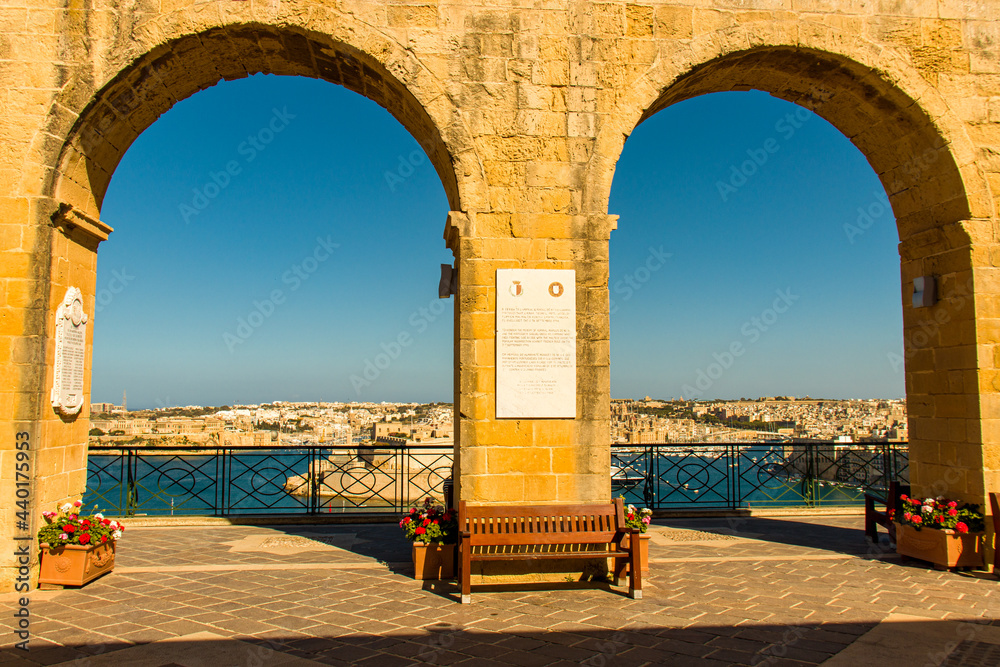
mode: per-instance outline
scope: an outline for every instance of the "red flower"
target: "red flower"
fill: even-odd
[[[106,526],[110,525],[111,521],[108,519],[104,519],[100,521],[102,525]]]
[[[960,533],[968,533],[969,529],[967,525],[963,522],[958,522],[954,528]]]
[[[91,535],[87,533],[84,533],[79,536],[79,542],[84,545],[89,543],[91,540]]]
[[[904,519],[907,520],[911,520],[913,515],[909,512],[904,512],[903,515]]]
[[[949,502],[948,503],[948,507],[953,508],[957,508],[958,504],[956,501],[951,501]]]
[[[419,527],[415,529],[415,534],[417,535],[421,535],[425,533],[426,532],[425,528],[421,527]]]
[[[101,542],[107,542],[108,538],[108,536],[106,535],[102,535],[101,538]]]
[[[958,513],[956,509],[952,508],[953,509],[949,509],[947,513],[948,513],[949,516],[956,516]]]
[[[90,527],[91,526],[91,522],[89,520],[85,519],[81,521],[81,527],[86,528]]]
[[[67,524],[62,526],[63,531],[67,533],[71,533],[75,532],[75,526],[71,524]]]
[[[900,498],[904,501],[908,501],[909,499],[907,495],[908,494],[901,494]]]
[[[913,515],[912,520],[912,522],[917,523],[917,524],[922,523],[922,516],[918,515]]]
[[[412,521],[411,520],[409,516],[405,517],[404,517],[402,521],[403,524],[408,524]]]
[[[422,523],[422,526],[428,526],[430,523],[429,519],[425,518]]]

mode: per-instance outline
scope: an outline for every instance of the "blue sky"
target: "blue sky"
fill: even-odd
[[[332,84],[308,79],[260,75],[218,85],[177,104],[139,137],[119,165],[107,194],[101,217],[117,230],[99,249],[92,399],[117,401],[126,389],[131,407],[292,400],[452,400],[453,300],[436,299],[439,264],[453,261],[441,237],[449,205],[436,173],[406,130],[377,104]],[[700,97],[668,108],[637,128],[625,147],[614,182],[609,212],[622,216],[611,240],[612,392],[615,397],[734,397],[784,394],[832,397],[903,396],[903,377],[886,358],[902,348],[897,235],[883,190],[862,155],[835,128],[811,113],[761,93],[730,93]],[[856,225],[859,206],[874,214],[864,228]]]

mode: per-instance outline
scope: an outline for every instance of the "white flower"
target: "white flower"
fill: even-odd
[[[122,532],[119,530],[115,530],[112,534],[112,538],[115,540],[120,539],[122,536]]]
[[[60,507],[60,511],[64,513],[66,513],[72,510],[73,506],[69,503],[65,503]]]
[[[927,498],[924,502],[925,505],[928,505],[932,507],[935,505],[935,500],[932,498]]]
[[[99,513],[96,513],[92,516],[98,520],[103,520],[103,514]]]
[[[924,505],[922,508],[922,512],[925,513],[931,513],[933,510],[932,506]]]

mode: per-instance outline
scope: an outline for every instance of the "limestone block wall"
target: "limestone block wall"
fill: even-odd
[[[87,414],[64,421],[50,407],[55,309],[68,285],[82,289],[93,326],[96,251],[102,233],[101,202],[119,160],[135,138],[173,104],[219,81],[261,72],[321,78],[349,88],[385,106],[420,141],[443,182],[453,212],[443,227],[459,271],[455,332],[456,440],[460,495],[470,501],[523,503],[606,499],[609,495],[609,398],[608,251],[617,221],[607,203],[616,163],[626,139],[638,123],[670,104],[704,93],[757,88],[815,110],[857,144],[883,182],[898,219],[913,479],[919,492],[947,493],[982,502],[986,490],[1000,488],[1000,240],[996,211],[1000,174],[1000,4],[971,0],[768,0],[574,1],[519,3],[490,0],[96,0],[82,5],[45,0],[9,0],[0,9],[0,359],[0,507],[14,497],[16,433],[28,433],[32,439],[33,513],[83,492]],[[515,268],[573,268],[577,271],[578,401],[574,420],[497,420],[495,416],[495,270]],[[9,555],[18,529],[9,513],[0,516],[1,584],[9,589],[15,573]],[[936,275],[942,298],[932,309],[909,306],[914,276]]]

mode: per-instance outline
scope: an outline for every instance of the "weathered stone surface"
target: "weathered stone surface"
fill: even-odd
[[[33,512],[81,493],[85,476],[79,454],[87,436],[87,414],[65,422],[45,406],[52,380],[54,308],[69,286],[79,286],[93,314],[97,241],[51,228],[52,216],[62,205],[98,221],[105,191],[120,158],[139,134],[175,103],[219,81],[261,72],[322,78],[367,96],[392,112],[425,149],[444,185],[452,210],[445,236],[459,267],[456,409],[460,495],[472,501],[536,502],[594,500],[611,492],[594,469],[608,449],[608,243],[616,222],[606,211],[614,169],[626,138],[641,120],[676,102],[715,91],[759,89],[814,110],[852,139],[882,179],[899,225],[907,391],[911,406],[915,486],[980,501],[997,480],[997,397],[1000,393],[1000,224],[997,219],[1000,156],[1000,5],[988,2],[773,0],[757,2],[547,2],[517,9],[490,3],[299,0],[170,0],[64,6],[51,0],[28,0],[0,10],[0,253],[0,349],[4,381],[0,386],[0,453],[9,454],[20,431],[36,442]],[[578,276],[578,418],[562,422],[495,419],[493,279],[497,268],[575,268]],[[927,311],[909,305],[913,276],[937,275],[943,299]],[[497,476],[490,455],[496,445],[535,452]],[[13,525],[1,519],[2,587],[10,587]],[[0,469],[0,498],[13,498],[13,468]],[[775,128],[775,141],[787,139],[795,119]]]

